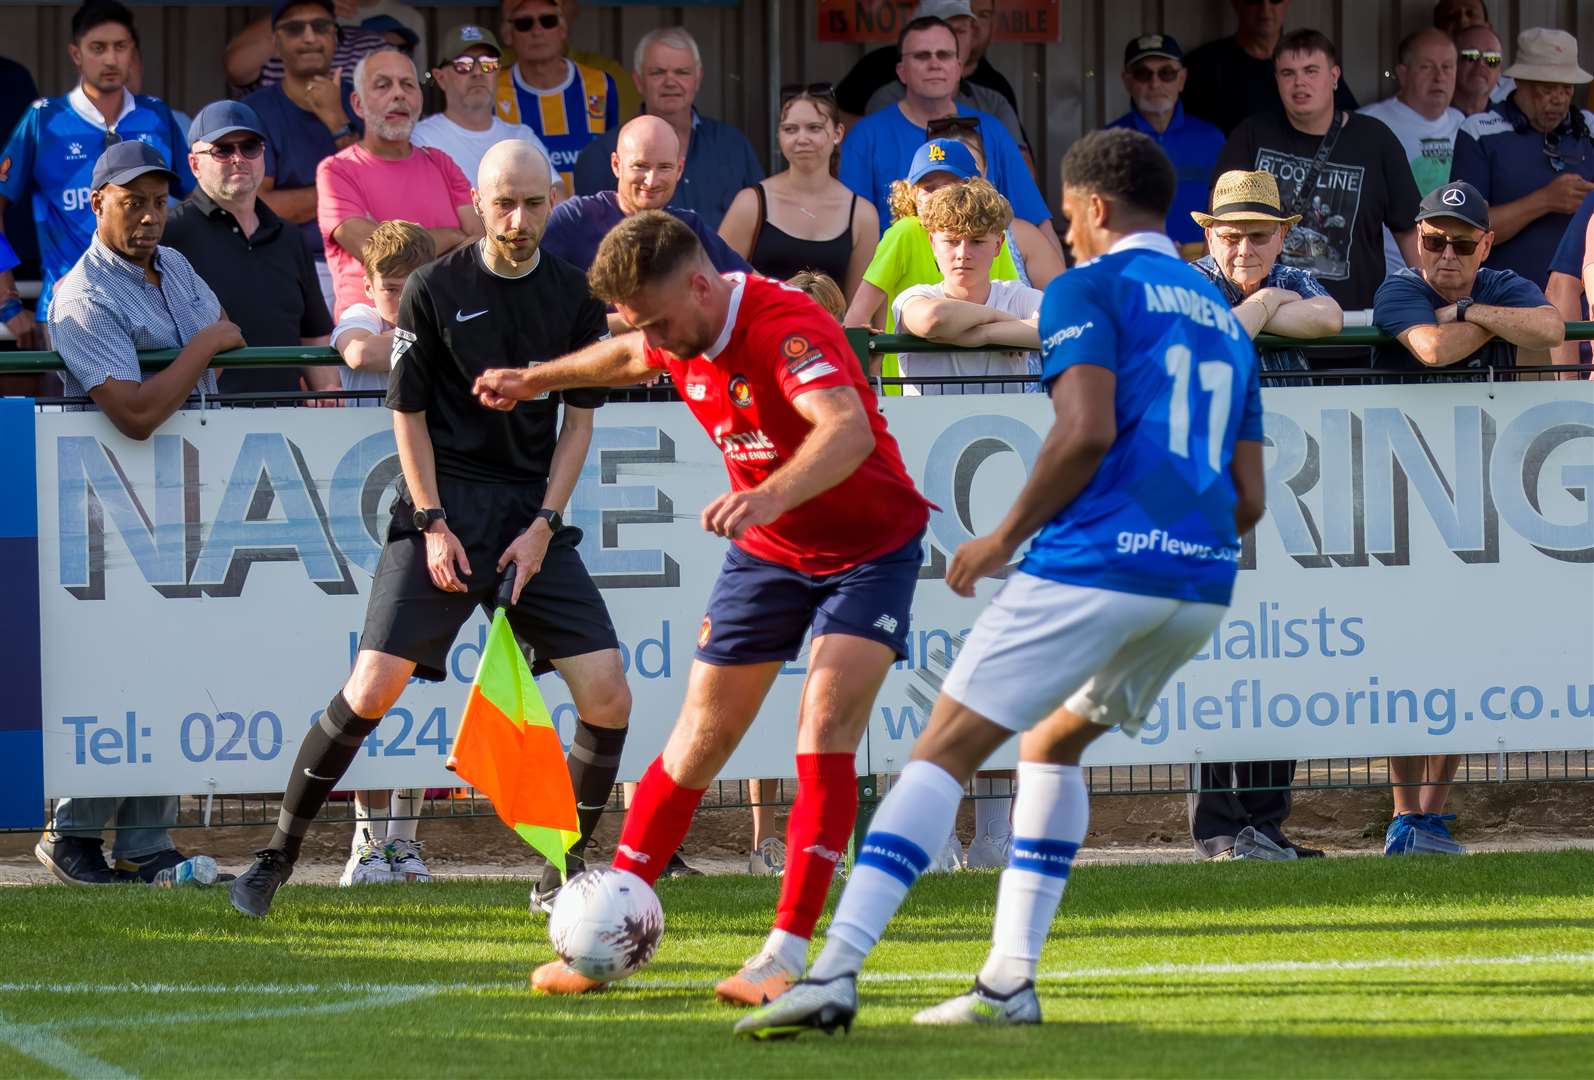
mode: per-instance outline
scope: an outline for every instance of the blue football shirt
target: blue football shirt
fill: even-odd
[[[1237,568],[1240,546],[1233,517],[1237,497],[1229,470],[1236,441],[1263,438],[1257,356],[1250,340],[1213,284],[1178,258],[1166,236],[1146,233],[1124,239],[1106,255],[1059,276],[1047,286],[1041,308],[1042,378],[1047,390],[1073,365],[1092,364],[1115,372],[1116,439],[1085,489],[1038,532],[1020,568],[1026,573],[1068,584],[1190,601],[1229,604]]]
[[[54,284],[69,271],[91,244],[96,224],[90,201],[93,168],[105,146],[106,127],[83,117],[73,105],[71,94],[37,100],[20,121],[0,157],[0,194],[15,205],[30,196],[39,239],[44,280],[36,314],[44,321]],[[179,177],[172,194],[184,198],[196,185],[188,163],[186,137],[166,104],[154,97],[133,94],[133,106],[115,123],[115,131],[122,140],[137,139],[157,148]]]

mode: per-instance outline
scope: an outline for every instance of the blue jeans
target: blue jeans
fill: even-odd
[[[139,796],[133,797],[62,798],[56,805],[52,831],[58,835],[98,839],[114,818],[115,831],[111,858],[138,861],[175,847],[167,828],[177,820],[178,796]]]

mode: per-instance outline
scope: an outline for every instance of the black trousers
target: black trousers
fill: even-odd
[[[1291,785],[1296,769],[1296,760],[1231,763],[1205,763],[1199,766],[1198,791],[1188,796],[1189,819],[1193,844],[1199,854],[1209,858],[1232,848],[1236,834],[1248,826],[1280,845],[1287,843],[1281,829],[1292,807]]]

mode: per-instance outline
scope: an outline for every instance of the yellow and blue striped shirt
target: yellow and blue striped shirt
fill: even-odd
[[[497,89],[497,116],[508,124],[524,123],[533,129],[548,149],[568,192],[574,192],[573,171],[577,156],[592,139],[619,125],[619,101],[614,79],[605,72],[567,59],[568,76],[559,87],[544,91],[529,86],[522,80],[517,65],[500,71]]]

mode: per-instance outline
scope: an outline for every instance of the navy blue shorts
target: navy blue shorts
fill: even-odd
[[[810,626],[813,636],[842,633],[881,642],[905,660],[912,599],[923,558],[922,531],[901,548],[852,568],[829,575],[810,575],[752,556],[732,543],[711,594],[699,636],[696,658],[716,666],[795,660]]]

